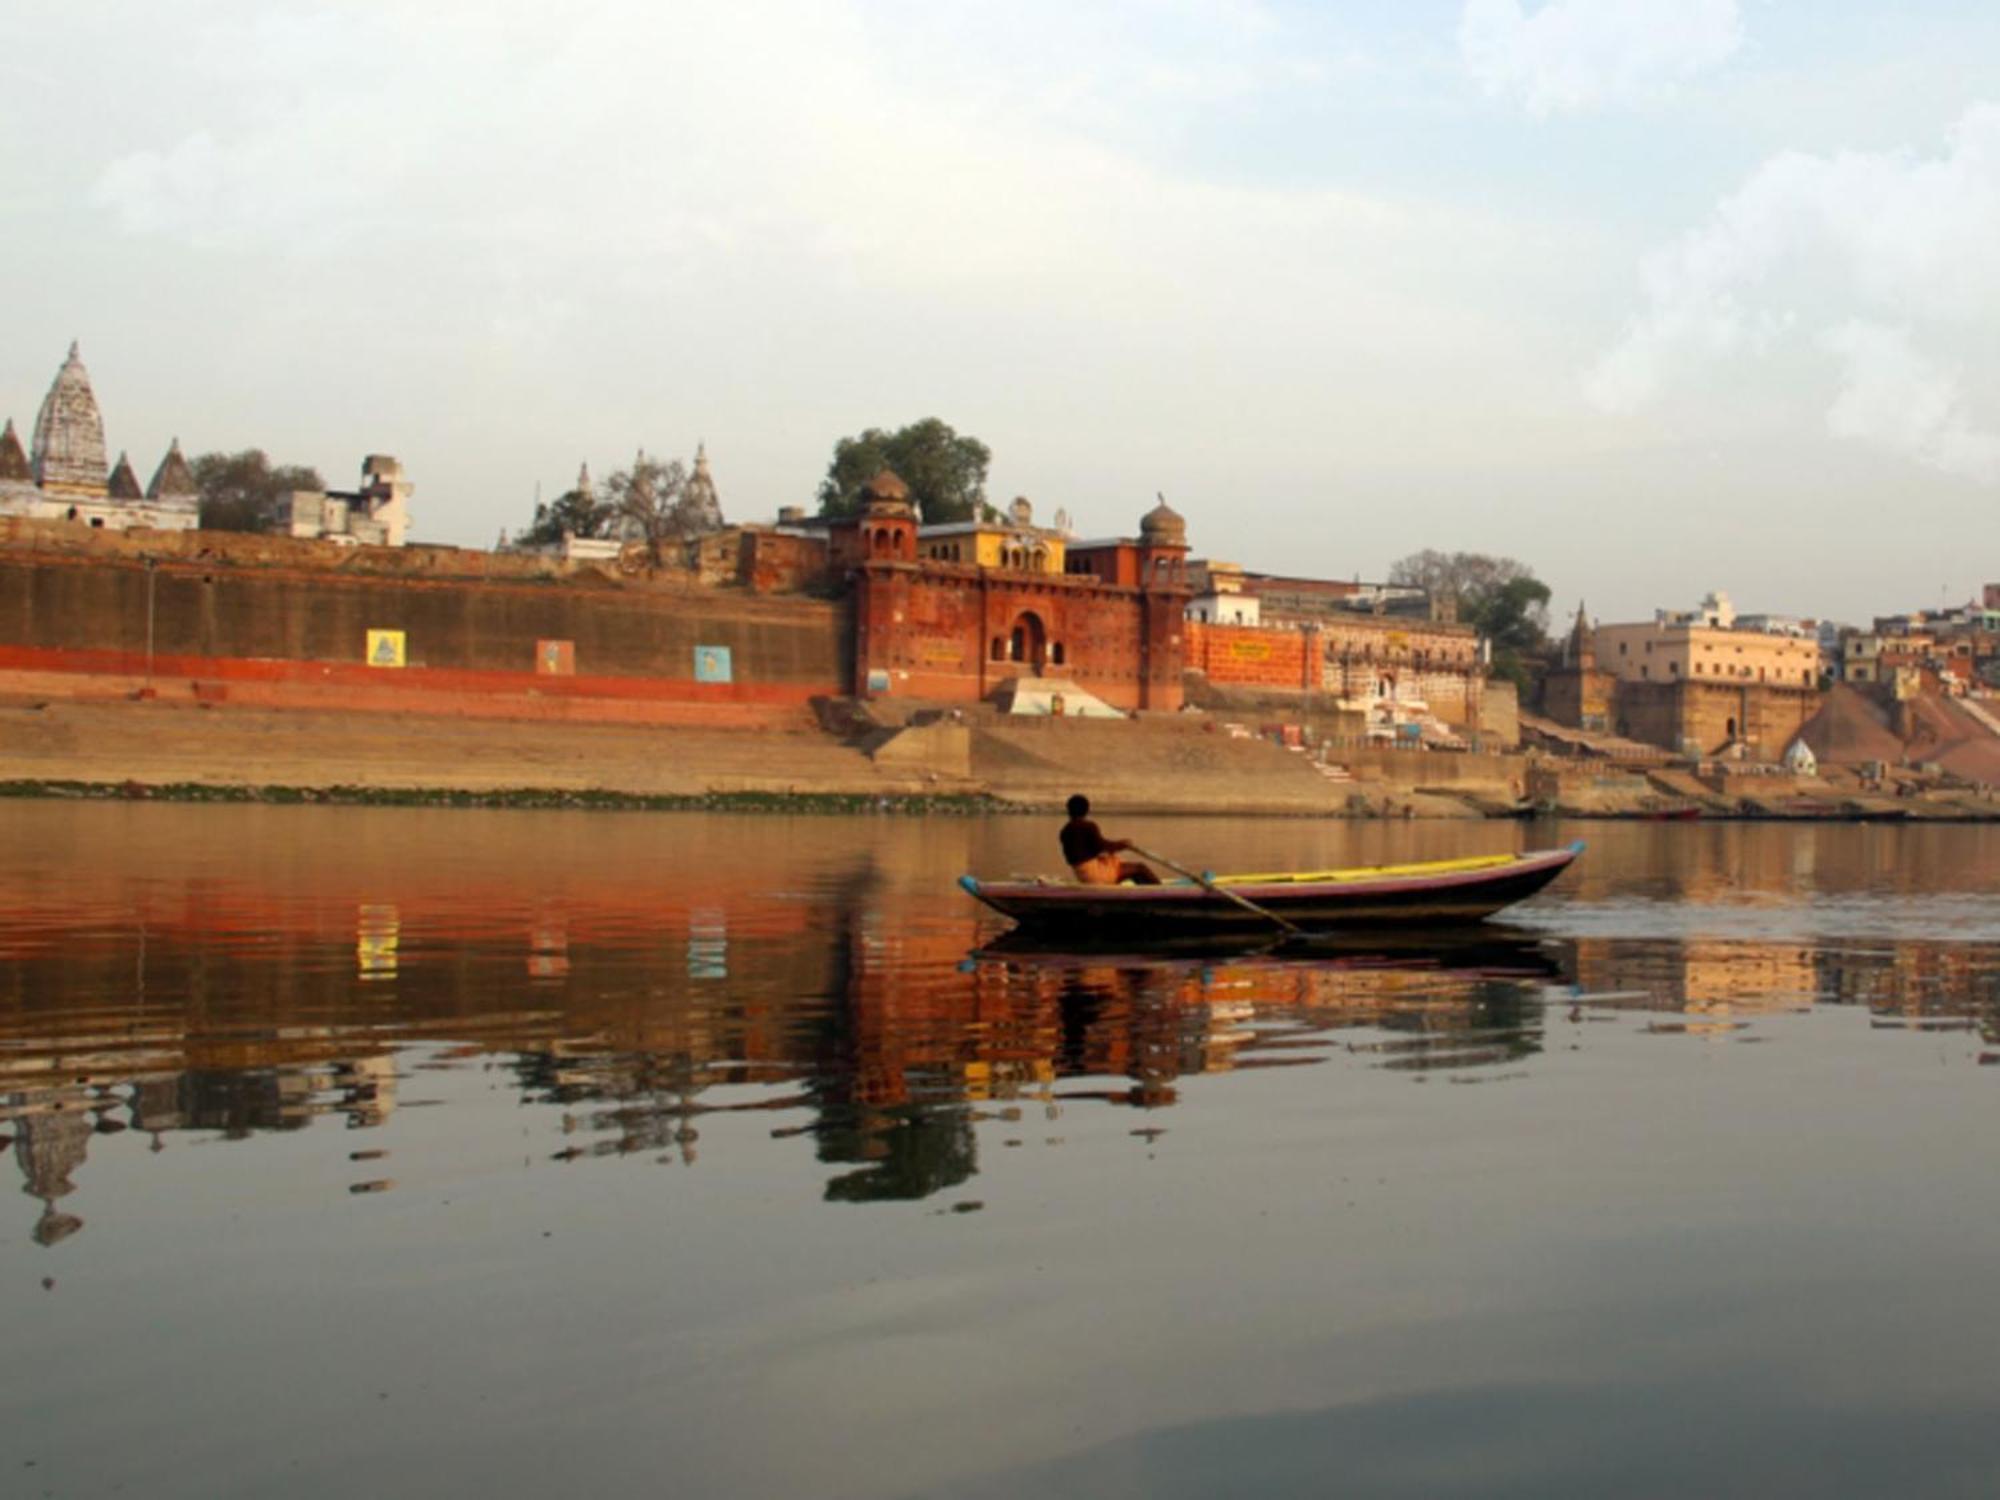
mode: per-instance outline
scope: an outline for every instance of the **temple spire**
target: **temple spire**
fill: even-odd
[[[126,453],[121,451],[109,478],[108,493],[110,498],[129,501],[143,499],[144,495]]]
[[[19,440],[13,421],[10,417],[5,424],[4,432],[0,432],[0,481],[32,482],[33,475],[27,456]]]
[[[1587,670],[1595,667],[1594,632],[1590,626],[1585,603],[1581,599],[1568,644],[1566,654],[1570,665]]]
[[[146,498],[155,499],[184,497],[191,498],[197,495],[198,489],[194,476],[175,436],[146,489]]]
[[[35,482],[52,494],[96,498],[107,494],[107,467],[102,416],[75,341],[41,405],[34,430],[31,463]]]

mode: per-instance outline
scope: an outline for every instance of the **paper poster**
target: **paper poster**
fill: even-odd
[[[371,629],[367,631],[366,660],[371,667],[402,668],[406,663],[406,647],[405,632],[398,630],[385,630]]]

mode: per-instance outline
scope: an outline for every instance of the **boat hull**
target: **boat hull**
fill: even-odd
[[[1479,922],[1543,889],[1574,861],[1583,845],[1522,855],[1503,864],[1468,870],[1450,870],[1319,881],[1289,879],[1231,882],[1226,888],[1249,903],[1310,932],[1332,932],[1393,927],[1448,926]],[[1177,939],[1206,935],[1271,933],[1275,925],[1269,918],[1192,881],[1154,886],[1094,886],[1023,881],[983,882],[967,876],[960,883],[970,894],[1031,932],[1103,939],[1114,936]]]

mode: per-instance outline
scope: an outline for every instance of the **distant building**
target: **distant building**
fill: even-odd
[[[403,547],[410,523],[409,498],[413,490],[398,459],[385,455],[370,455],[363,459],[361,483],[357,491],[293,492],[279,526],[294,538],[325,540],[340,544]]]
[[[1595,632],[1582,602],[1558,665],[1548,673],[1543,686],[1543,707],[1547,716],[1560,724],[1589,732],[1604,733],[1612,730],[1617,676],[1599,669],[1596,654]]]
[[[1190,600],[1185,614],[1189,620],[1204,623],[1254,626],[1261,624],[1261,600],[1256,594],[1245,592],[1242,568],[1236,564],[1211,561],[1204,564],[1198,576],[1197,592]]]
[[[1818,706],[1826,664],[1815,629],[1778,632],[1744,627],[1751,621],[1773,617],[1738,617],[1726,594],[1716,590],[1694,611],[1659,610],[1652,622],[1588,626],[1580,611],[1563,670],[1553,677],[1554,697],[1544,696],[1552,718],[1578,729],[1595,717],[1599,682],[1609,686],[1608,727],[1615,733],[1681,753],[1775,761]]]
[[[1021,496],[1012,502],[1004,520],[976,519],[971,521],[920,526],[916,537],[920,556],[931,561],[969,564],[983,568],[1061,575],[1065,572],[1069,539],[1061,529],[1035,526],[1031,501]]]
[[[0,515],[67,521],[102,529],[190,530],[198,526],[199,504],[193,476],[176,439],[143,490],[126,454],[120,453],[115,465],[108,465],[102,415],[77,345],[73,343],[38,412],[30,451],[24,452],[10,417],[0,433]]]

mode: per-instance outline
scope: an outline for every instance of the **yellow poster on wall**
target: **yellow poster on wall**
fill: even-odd
[[[402,668],[406,663],[405,631],[369,629],[367,633],[366,660],[371,667]]]

